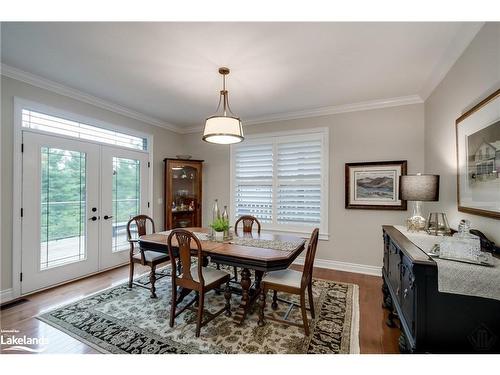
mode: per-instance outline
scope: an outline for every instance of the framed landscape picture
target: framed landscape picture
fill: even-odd
[[[479,103],[456,120],[457,171],[457,202],[459,211],[484,216],[500,219],[500,90],[497,91]]]
[[[402,210],[407,210],[407,205],[406,201],[401,200],[399,194],[399,176],[407,174],[407,161],[383,161],[379,162],[345,163],[345,208],[350,209]]]

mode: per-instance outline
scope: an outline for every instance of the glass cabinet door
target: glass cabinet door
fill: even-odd
[[[196,227],[201,226],[201,164],[180,162],[181,161],[171,161],[169,164],[170,186],[169,196],[167,200],[169,205],[167,208],[170,214],[170,228],[177,228]]]

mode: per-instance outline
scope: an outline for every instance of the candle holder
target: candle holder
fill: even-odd
[[[438,213],[434,212],[429,214],[427,222],[425,226],[425,229],[429,234],[437,236],[451,236],[451,230],[449,226],[447,218],[445,213]]]

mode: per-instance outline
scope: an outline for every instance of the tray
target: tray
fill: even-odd
[[[440,256],[439,245],[435,244],[432,248],[430,252],[426,253],[431,257],[454,261],[465,263],[492,267],[494,266],[492,256],[490,253],[482,253],[479,255],[478,260],[469,259],[465,258],[451,257],[445,256],[447,257]]]

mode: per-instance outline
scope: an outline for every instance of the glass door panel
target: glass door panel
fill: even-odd
[[[113,163],[112,210],[113,214],[112,235],[112,251],[115,252],[129,249],[129,244],[127,238],[126,226],[129,219],[139,214],[141,210],[140,200],[141,192],[140,160],[113,157]],[[132,229],[132,234],[135,238],[137,234],[135,226]]]
[[[79,141],[31,133],[26,130],[23,134],[24,151],[23,156],[23,180],[22,193],[23,209],[22,232],[22,270],[23,274],[22,293],[26,293],[89,274],[98,270],[99,230],[97,219],[92,220],[95,214],[92,209],[97,210],[99,197],[98,185],[99,175],[99,146]]]
[[[116,148],[109,146],[102,146],[101,157],[101,246],[100,263],[102,269],[116,266],[128,262],[130,246],[127,239],[126,225],[131,218],[140,214],[149,214],[148,201],[148,179],[149,175],[148,166],[148,154],[143,152]],[[132,236],[136,236],[136,229],[132,227]]]
[[[40,269],[42,270],[63,265],[69,263],[84,260],[86,256],[85,236],[86,226],[86,153],[77,151],[64,150],[50,147],[41,147],[41,153],[40,157],[41,185],[40,192],[41,196],[40,259]]]
[[[196,220],[198,208],[200,203],[199,190],[199,178],[198,169],[192,166],[182,164],[172,166],[171,176],[172,174],[172,228],[180,228],[196,226]]]

